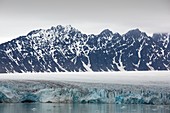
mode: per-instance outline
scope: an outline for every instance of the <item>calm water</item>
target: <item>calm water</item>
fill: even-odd
[[[141,105],[122,105],[104,104],[61,104],[41,103],[34,103],[28,104],[22,103],[19,103],[15,104],[0,104],[0,113],[170,113],[170,106],[159,106]]]

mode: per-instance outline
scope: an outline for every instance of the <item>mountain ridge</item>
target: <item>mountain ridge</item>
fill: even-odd
[[[122,35],[118,33],[114,33],[108,29],[104,29],[102,32],[97,35],[92,34],[88,35],[82,33],[78,30],[70,25],[66,26],[66,27],[59,25],[46,30],[42,29],[34,30],[30,32],[25,36],[21,36],[17,38],[2,44],[0,44],[0,73],[8,73],[19,72],[19,73],[26,72],[63,72],[67,71],[70,72],[93,71],[135,71],[158,70],[170,70],[170,33],[156,33],[151,37],[146,34],[138,29],[133,29]]]

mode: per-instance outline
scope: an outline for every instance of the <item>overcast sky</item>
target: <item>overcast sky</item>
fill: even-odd
[[[138,28],[146,32],[150,35],[155,32],[170,32],[170,0],[0,0],[0,43],[10,40],[17,37],[21,35],[25,35],[32,30],[41,28],[44,29],[50,28],[51,26],[64,25],[71,25],[84,33],[89,34],[93,33],[96,34],[100,33],[102,30],[108,28],[114,32],[118,32],[122,34],[127,32],[130,29]]]

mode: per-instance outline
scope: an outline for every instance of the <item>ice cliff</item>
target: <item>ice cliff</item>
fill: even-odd
[[[41,81],[14,81],[16,80],[6,81],[5,80],[0,82],[0,101],[1,103],[16,102],[45,102],[52,103],[50,102],[57,103],[101,103],[122,104],[150,104],[157,105],[155,104],[162,105],[170,105],[170,88],[167,84],[167,86],[162,86],[132,85],[109,84],[99,83],[83,83],[73,82]]]

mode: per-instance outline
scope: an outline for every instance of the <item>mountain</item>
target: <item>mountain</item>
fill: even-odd
[[[0,73],[7,73],[20,72],[18,73],[27,72],[63,72],[67,71],[71,72],[90,71],[134,71],[157,70],[170,70],[170,34],[166,33],[156,33],[151,37],[146,34],[138,29],[131,30],[125,34],[121,35],[118,33],[113,33],[108,29],[103,30],[100,34],[96,35],[92,34],[88,35],[82,33],[78,30],[69,25],[70,26],[63,26],[59,25],[56,27],[52,27],[46,30],[42,29],[32,31],[25,36],[21,36],[8,42],[4,43],[0,45]]]

